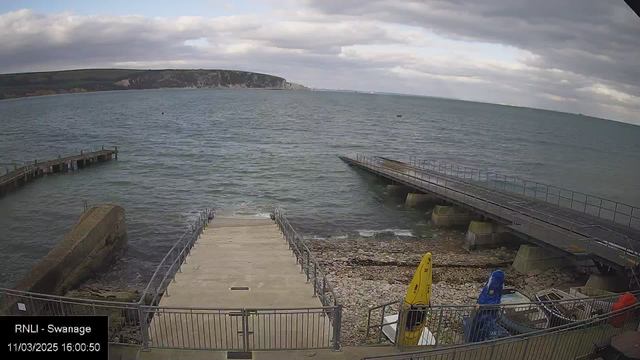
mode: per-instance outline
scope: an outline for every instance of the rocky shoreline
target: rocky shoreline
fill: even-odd
[[[465,232],[458,230],[444,230],[433,227],[431,233],[420,238],[408,237],[382,238],[318,239],[307,240],[310,248],[325,271],[343,306],[343,345],[359,345],[373,342],[378,339],[366,339],[366,326],[369,307],[375,306],[402,299],[422,257],[427,252],[431,252],[433,257],[433,280],[431,301],[433,305],[454,304],[474,304],[485,282],[492,270],[499,269],[505,271],[505,285],[515,287],[530,295],[540,290],[552,287],[566,290],[570,287],[584,285],[592,269],[582,267],[556,268],[543,271],[534,270],[528,275],[520,274],[511,267],[519,246],[517,242],[495,249],[482,249],[467,253],[461,246]]]

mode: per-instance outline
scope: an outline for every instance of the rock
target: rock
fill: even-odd
[[[499,250],[502,251],[506,251],[506,247],[503,246],[502,248],[501,246]]]
[[[358,249],[357,253],[359,254],[363,254],[366,252],[362,249]]]
[[[526,274],[529,276],[536,276],[541,274],[543,272],[539,269],[535,269],[530,271]]]

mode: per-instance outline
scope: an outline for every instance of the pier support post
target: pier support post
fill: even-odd
[[[115,146],[115,160],[118,160],[118,148],[119,147]]]
[[[509,241],[511,235],[507,231],[502,225],[489,222],[471,221],[463,243],[463,248],[469,252],[477,246],[491,246]]]
[[[613,292],[621,292],[626,290],[627,283],[623,276],[609,275],[604,275],[595,273],[590,275],[585,287],[608,291]]]
[[[413,207],[428,207],[429,205],[433,205],[439,203],[440,199],[435,196],[427,194],[417,193],[408,193],[406,197],[406,201],[405,202],[406,206]]]
[[[409,189],[406,187],[402,185],[398,185],[392,184],[394,185],[388,185],[387,184],[386,189],[389,194],[389,195],[396,196],[405,196],[409,193]]]
[[[479,216],[474,214],[467,210],[463,208],[452,206],[437,205],[433,210],[431,220],[435,225],[440,226],[458,226],[467,225],[470,221],[479,219]]]
[[[521,245],[512,266],[519,272],[523,274],[526,274],[535,269],[540,269],[542,270],[555,267],[565,267],[574,265],[572,260],[558,253],[535,246],[531,245]]]

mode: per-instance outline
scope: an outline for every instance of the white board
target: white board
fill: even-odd
[[[397,314],[395,315],[391,315],[384,317],[382,331],[385,336],[393,343],[395,339],[398,316]],[[433,334],[429,330],[428,328],[424,327],[421,336],[419,340],[418,345],[436,345],[436,340]]]

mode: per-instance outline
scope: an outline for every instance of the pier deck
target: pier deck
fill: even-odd
[[[19,187],[46,174],[67,171],[71,171],[84,168],[94,163],[98,163],[110,160],[114,157],[117,161],[118,152],[117,147],[114,149],[104,149],[93,152],[88,152],[77,155],[40,162],[36,160],[33,164],[17,167],[12,171],[10,171],[0,177],[0,196]]]
[[[272,220],[261,218],[216,217],[203,232],[175,277],[175,282],[170,283],[160,303],[160,312],[151,322],[149,328],[150,346],[155,347],[169,347],[241,350],[331,348],[333,332],[331,309],[323,307],[318,297],[314,297],[314,289],[300,269],[280,230]]]
[[[640,248],[640,230],[633,226],[640,225],[638,209],[632,207],[627,216],[622,222],[599,217],[592,214],[561,206],[542,200],[483,186],[484,177],[480,176],[478,181],[466,180],[454,175],[455,169],[448,174],[412,164],[383,158],[359,156],[355,158],[347,157],[339,157],[345,162],[377,175],[419,191],[438,196],[448,202],[471,210],[506,225],[515,235],[547,248],[553,249],[576,259],[593,259],[614,268],[625,270],[637,267]],[[589,205],[588,200],[584,200],[584,209]],[[523,188],[525,195],[528,188],[526,183]]]

